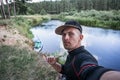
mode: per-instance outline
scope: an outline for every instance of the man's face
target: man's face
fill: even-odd
[[[69,51],[70,51],[79,47],[80,47],[82,38],[83,38],[83,36],[78,29],[72,27],[64,29],[64,31],[62,33],[62,38],[63,44],[66,50],[67,49]]]

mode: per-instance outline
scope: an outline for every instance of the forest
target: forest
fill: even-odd
[[[119,30],[120,28],[120,4],[120,0],[53,0],[44,0],[39,2],[33,3],[32,0],[1,0],[0,5],[1,10],[0,14],[2,19],[8,19],[14,16],[24,15],[28,16],[29,15],[47,15],[49,14],[51,18],[52,15],[52,19],[59,19],[65,21],[65,20],[74,19],[81,23],[83,25],[96,27],[109,28],[115,29]],[[4,23],[2,22],[0,22],[0,23]]]
[[[4,0],[6,1],[2,0],[1,0],[0,5],[1,5],[0,8],[1,12],[0,14],[2,17],[3,18],[9,17],[15,15],[21,15],[36,14],[43,14],[43,12],[47,14],[47,13],[50,14],[58,14],[62,12],[66,12],[75,11],[80,12],[82,10],[91,10],[93,9],[99,11],[103,10],[105,11],[116,10],[120,10],[120,0],[56,0],[52,1],[54,0],[47,1],[49,0],[45,0],[37,3],[31,3],[31,0]]]

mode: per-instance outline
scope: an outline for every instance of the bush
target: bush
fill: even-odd
[[[47,13],[43,8],[40,13],[42,15],[46,15]]]
[[[98,27],[109,28],[116,29],[120,29],[120,13],[119,15],[120,11],[120,10],[116,11],[117,10],[109,11],[104,11],[90,10],[84,10],[86,11],[83,10],[81,11],[78,13],[79,12],[74,12],[74,14],[72,14],[72,15],[68,13],[66,14],[64,13],[60,14],[60,19],[64,21],[66,20],[70,20],[71,19],[76,20],[80,22],[80,24],[89,26],[93,26],[94,28],[94,26]]]
[[[66,12],[61,12],[59,16],[58,17],[58,18],[63,20],[65,17],[66,16],[68,16],[70,14]]]
[[[33,52],[30,51],[25,49],[21,49],[16,46],[14,47],[2,45],[1,47],[0,45],[0,80],[55,80],[56,76],[57,75],[55,71],[51,69],[50,68],[47,63],[43,63],[43,61],[40,56],[38,58],[38,55]]]
[[[5,25],[5,26],[12,23],[10,21],[9,19],[7,20],[8,19],[4,20],[1,19],[0,21],[0,25]]]

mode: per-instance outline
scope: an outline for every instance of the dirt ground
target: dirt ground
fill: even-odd
[[[0,26],[0,45],[7,45],[16,46],[14,45],[19,46],[25,48],[33,49],[32,48],[32,41],[19,33],[18,30],[9,26]]]
[[[26,48],[30,50],[32,50],[32,49],[33,45],[32,47],[33,43],[32,40],[29,39],[19,33],[17,29],[7,26],[0,26],[0,45],[4,45],[15,46],[19,46],[21,48]],[[54,70],[47,62],[43,60],[41,55],[38,55],[39,59],[39,64],[38,65],[40,66],[44,64],[44,66],[46,66],[50,68],[50,70]],[[55,75],[57,75],[56,78],[56,80],[60,80],[60,76],[62,76],[58,73]]]

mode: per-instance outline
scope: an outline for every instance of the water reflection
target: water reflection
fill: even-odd
[[[100,65],[111,68],[115,69],[120,70],[120,63],[119,65],[120,57],[119,59],[120,53],[120,31],[112,30],[109,29],[109,30],[98,28],[93,28],[82,26],[83,28],[84,39],[83,39],[82,43],[88,50],[88,51],[92,53],[98,61]],[[61,50],[61,48],[63,48],[61,41],[61,37],[55,34],[54,32],[55,28],[64,23],[65,22],[62,22],[57,20],[53,20],[46,23],[44,23],[41,25],[45,27],[43,27],[37,26],[36,28],[32,28],[31,30],[35,37],[34,38],[34,39],[38,39],[38,38],[42,41],[43,45],[44,46],[42,51],[45,52],[52,53],[57,52]]]
[[[45,27],[38,26],[34,28],[31,29],[32,32],[34,36],[34,40],[38,39],[41,40],[42,44],[43,44],[43,48],[42,52],[50,53],[59,52],[61,48],[60,47],[60,37],[57,37],[59,36],[55,34],[54,31],[56,27],[62,24],[63,24],[63,22],[55,20],[52,20],[52,21],[45,23],[44,23],[41,25]]]
[[[99,63],[100,64],[110,68],[114,68],[120,70],[120,64],[119,66],[120,57],[119,59],[120,53],[120,44],[119,46],[120,42],[120,31],[111,30],[107,30],[98,28],[90,28],[84,27],[84,32],[83,32],[85,37],[84,38],[83,44],[85,44],[87,49],[98,59]]]

